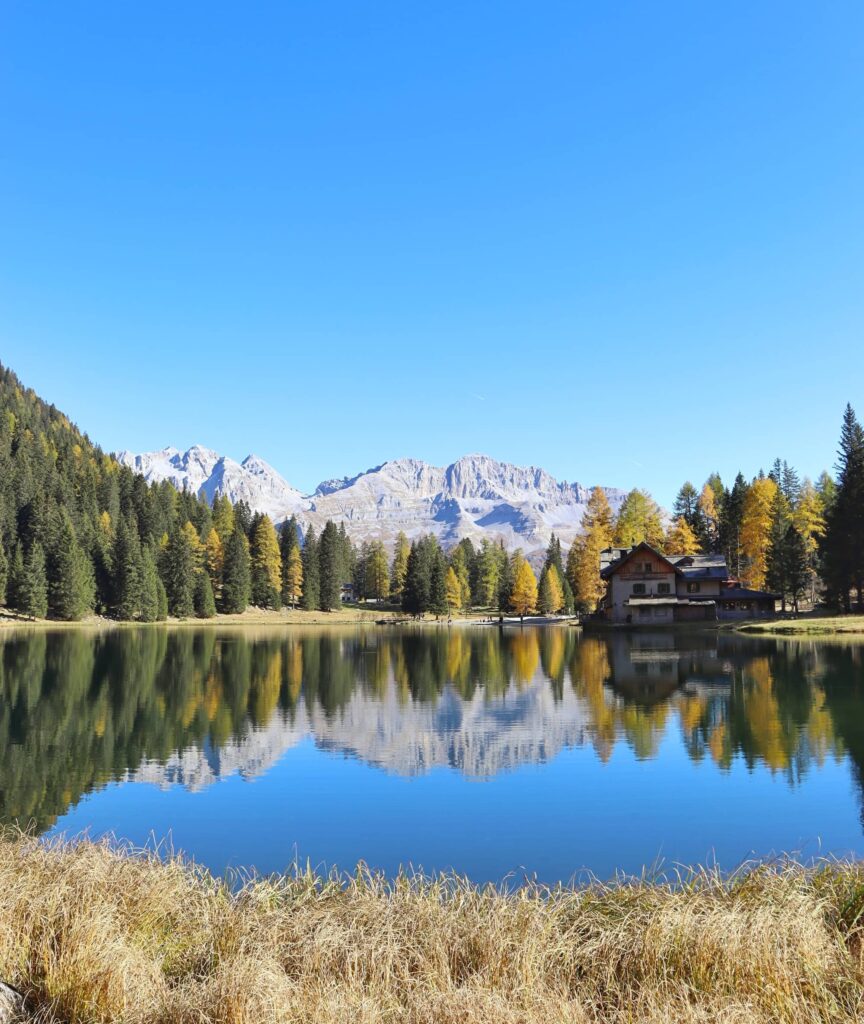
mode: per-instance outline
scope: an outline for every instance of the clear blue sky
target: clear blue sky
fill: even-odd
[[[254,450],[300,488],[406,454],[441,464],[475,450],[584,482],[647,487],[668,504],[684,477],[755,472],[779,454],[810,475],[833,463],[844,403],[864,409],[864,8],[860,2],[595,3],[553,2],[280,2],[4,3],[0,9],[0,358],[110,450],[204,444],[238,458]]]

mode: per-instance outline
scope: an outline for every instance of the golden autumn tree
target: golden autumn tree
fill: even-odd
[[[744,580],[752,588],[761,589],[765,586],[772,519],[772,509],[778,486],[771,477],[757,477],[748,488],[744,496],[741,531],[741,545],[744,558]]]
[[[377,601],[385,600],[390,594],[390,571],[383,543],[379,540],[372,542],[369,546],[366,564],[366,583],[367,593]]]
[[[661,549],[664,541],[664,534],[661,510],[649,493],[639,489],[634,489],[627,495],[622,504],[615,524],[614,539],[615,544],[624,547],[631,547],[645,542],[657,549]]]
[[[805,478],[802,484],[797,503],[792,513],[792,522],[803,539],[806,552],[809,580],[808,592],[811,600],[815,600],[817,576],[817,560],[819,544],[825,533],[826,524],[824,513],[824,504],[822,498],[809,478]]]
[[[302,558],[299,546],[295,545],[290,549],[284,571],[283,590],[293,610],[302,596],[303,588],[303,569]]]
[[[564,606],[564,595],[562,583],[556,566],[552,564],[544,568],[541,577],[538,592],[538,602],[539,610],[544,614],[555,614]]]
[[[234,513],[233,506],[229,498],[224,495],[214,497],[212,509],[212,516],[213,526],[224,546],[234,529]]]
[[[664,542],[664,550],[670,554],[692,555],[698,553],[700,549],[699,539],[683,517],[679,517],[671,523]]]
[[[513,584],[510,596],[510,605],[513,612],[523,619],[525,615],[530,615],[537,609],[538,587],[535,575],[530,565],[524,557],[520,557],[514,568]]]
[[[462,593],[462,586],[458,576],[451,565],[447,570],[445,580],[445,588],[448,613],[455,609],[461,608],[463,600]]]
[[[577,605],[583,610],[594,611],[605,591],[605,584],[600,576],[600,552],[612,544],[613,534],[613,515],[605,491],[600,487],[595,487],[591,492],[582,521],[580,532],[575,539],[568,555],[566,574]]]
[[[708,551],[716,550],[719,543],[719,512],[717,506],[717,490],[721,486],[718,474],[714,476],[705,483],[699,498],[698,505],[705,531],[705,539]],[[717,481],[717,489],[712,485],[712,481]]]
[[[277,535],[270,517],[262,513],[254,523],[250,548],[250,556],[252,603],[260,607],[269,608],[279,608],[281,601],[281,557]]]

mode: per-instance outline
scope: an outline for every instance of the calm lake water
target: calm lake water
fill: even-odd
[[[864,648],[831,643],[771,641],[708,633],[583,636],[569,628],[474,628],[256,632],[157,629],[15,634],[0,642],[0,816],[47,832],[113,834],[141,844],[165,838],[219,873],[230,865],[277,871],[294,860],[351,869],[359,859],[393,874],[401,864],[432,870],[452,868],[479,881],[532,874],[547,882],[569,879],[585,868],[605,877],[649,865],[716,861],[727,869],[752,856],[864,853],[861,810],[864,761]]]

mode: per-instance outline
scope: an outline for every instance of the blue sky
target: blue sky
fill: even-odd
[[[7,0],[0,8],[0,357],[109,449],[205,444],[237,458],[256,451],[300,488],[407,454],[441,464],[472,451],[545,467],[561,479],[649,489],[669,503],[683,478],[756,471],[779,454],[811,475],[832,464],[845,401],[864,413],[864,7],[859,3],[652,3],[366,2],[30,4]]]

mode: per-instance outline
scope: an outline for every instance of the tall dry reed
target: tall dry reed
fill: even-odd
[[[759,867],[725,880],[715,872],[699,872],[670,884],[644,881],[551,890],[529,885],[508,893],[454,879],[400,878],[391,882],[363,871],[350,881],[304,875],[247,882],[235,889],[189,864],[94,843],[68,845],[19,836],[0,842],[0,978],[26,993],[32,1020],[74,1022],[119,1021],[137,1024],[267,1024],[271,1022],[356,1024],[561,1024],[697,1022],[735,1024],[846,1022],[864,1020],[864,965],[860,932],[864,919],[864,866],[827,863],[809,870],[792,864]]]

